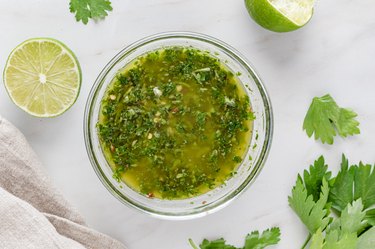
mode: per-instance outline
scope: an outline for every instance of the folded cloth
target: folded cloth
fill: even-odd
[[[119,242],[105,235],[88,228],[82,218],[67,202],[56,189],[52,186],[47,177],[43,174],[40,162],[22,134],[11,124],[6,120],[0,117],[0,249],[52,249],[56,248],[67,249],[82,249],[86,248],[91,249],[124,249],[125,247]]]

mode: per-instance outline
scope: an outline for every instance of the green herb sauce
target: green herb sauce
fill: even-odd
[[[101,112],[97,126],[100,142],[106,158],[113,169],[115,180],[122,181],[135,190],[150,197],[166,199],[181,199],[197,196],[221,185],[235,173],[237,167],[242,161],[249,146],[254,118],[247,95],[238,83],[238,78],[223,65],[220,61],[209,54],[192,48],[172,47],[152,52],[138,58],[118,73],[109,86],[101,104]]]

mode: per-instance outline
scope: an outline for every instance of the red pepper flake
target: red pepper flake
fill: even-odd
[[[147,194],[148,199],[149,198],[153,198],[154,196],[155,195],[151,192]]]

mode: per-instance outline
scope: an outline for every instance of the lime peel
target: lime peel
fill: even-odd
[[[309,22],[313,14],[314,5],[316,0],[244,0],[248,11],[253,20],[263,27],[269,30],[277,32],[286,32],[293,31],[300,28]]]

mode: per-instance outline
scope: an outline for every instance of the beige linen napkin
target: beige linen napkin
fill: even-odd
[[[66,201],[51,184],[46,176],[42,172],[40,162],[22,134],[12,125],[0,116],[0,249],[53,249],[57,248],[66,249],[124,249],[125,247],[117,241],[107,236],[97,232],[87,227],[83,219]]]

